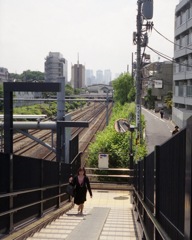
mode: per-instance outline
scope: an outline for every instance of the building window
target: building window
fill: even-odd
[[[192,97],[192,86],[187,86],[187,97]]]
[[[188,57],[187,67],[187,71],[191,71],[192,69],[192,54],[189,54]]]
[[[192,42],[192,29],[190,29],[189,34],[189,44],[191,44]]]
[[[192,6],[191,4],[189,11],[190,13],[190,17],[192,17]]]
[[[175,63],[174,66],[175,71],[173,72],[178,73],[179,73],[179,66],[181,66],[177,63]]]
[[[176,19],[176,27],[177,29],[180,25],[180,16],[177,16]]]
[[[186,10],[182,11],[181,16],[181,24],[184,24],[186,21],[186,11],[184,11]]]
[[[179,87],[178,91],[179,89],[178,94],[180,97],[183,97],[184,90],[184,86],[179,86]]]
[[[186,35],[185,35],[181,37],[181,44],[180,48],[182,48],[186,46]]]

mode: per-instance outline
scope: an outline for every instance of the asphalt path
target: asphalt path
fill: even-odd
[[[144,115],[146,123],[145,136],[146,141],[149,155],[154,149],[156,145],[160,145],[167,141],[168,139],[172,137],[172,131],[174,130],[174,126],[175,126],[170,119],[166,118],[161,119],[160,114],[161,113],[155,113],[154,111],[143,108],[142,109],[142,114]]]

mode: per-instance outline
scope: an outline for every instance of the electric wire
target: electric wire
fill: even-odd
[[[157,33],[168,41],[176,46],[180,46],[178,47],[187,49],[192,50],[192,48],[185,46],[183,46],[174,42],[170,40],[162,34],[156,29],[155,29],[153,25],[153,28]]]
[[[169,56],[162,53],[154,49],[149,46],[146,47],[148,48],[160,56],[172,62],[176,62],[174,58],[169,57]]]
[[[183,63],[178,63],[175,59],[168,56],[162,53],[161,53],[158,51],[148,46],[147,46],[150,50],[157,54],[165,59],[166,59],[171,62],[177,64],[181,66],[185,66],[191,68],[192,66],[192,65],[187,64]]]

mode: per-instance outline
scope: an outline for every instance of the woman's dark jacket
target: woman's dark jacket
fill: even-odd
[[[86,198],[87,188],[91,197],[92,196],[92,192],[91,190],[89,178],[86,176],[84,176],[84,179],[81,185],[78,180],[78,176],[74,177],[74,178],[72,182],[72,185],[75,186],[75,190],[74,203],[78,205],[81,204],[83,204],[86,200]]]

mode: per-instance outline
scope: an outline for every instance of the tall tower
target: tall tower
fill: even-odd
[[[73,88],[84,88],[85,86],[85,66],[81,64],[79,64],[79,55],[78,58],[77,64],[72,65],[71,70],[71,83]]]
[[[59,77],[64,77],[65,79],[65,83],[67,83],[68,79],[67,62],[67,60],[63,58],[62,54],[58,52],[49,52],[49,54],[45,59],[44,70],[45,68],[45,82],[57,82]]]

